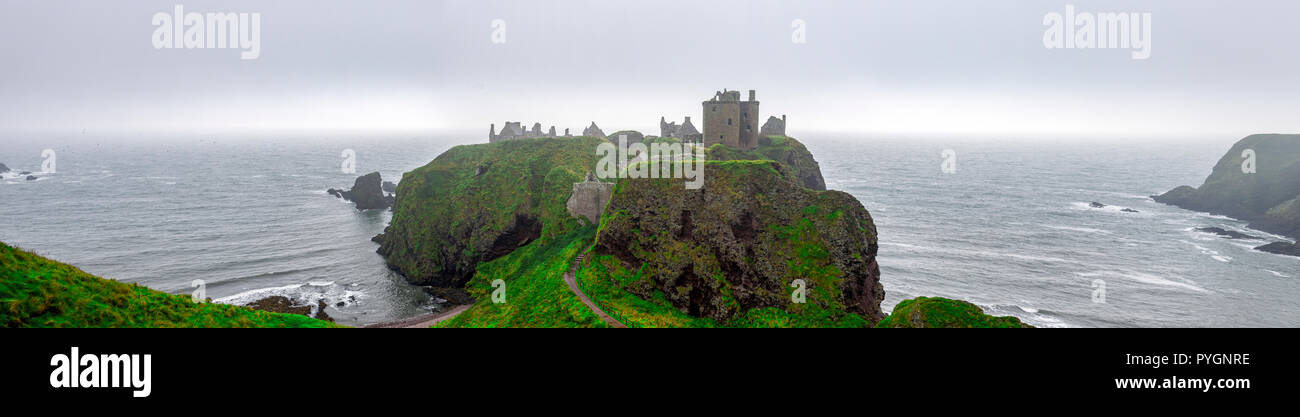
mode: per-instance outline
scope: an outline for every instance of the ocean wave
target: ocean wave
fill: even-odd
[[[1114,234],[1114,232],[1107,230],[1093,228],[1081,227],[1068,226],[1048,225],[1043,226],[1050,229],[1072,231],[1087,233],[1100,234],[1104,234],[1109,235]]]
[[[1282,278],[1290,278],[1291,276],[1276,271],[1268,270],[1264,270],[1274,275],[1275,276]]]
[[[1085,272],[1076,272],[1077,275],[1088,278],[1109,277],[1120,278],[1161,287],[1180,288],[1197,292],[1208,293],[1211,291],[1197,285],[1192,281],[1181,278],[1178,280],[1169,279],[1152,274],[1125,270],[1126,271],[1107,271]]]
[[[298,305],[316,306],[320,300],[331,306],[336,306],[340,301],[346,306],[358,303],[366,295],[363,291],[351,289],[331,282],[309,282],[304,284],[293,284],[282,286],[255,289],[216,299],[213,302],[234,305],[245,305],[264,298],[274,296],[284,296]]]
[[[1215,260],[1222,262],[1229,262],[1234,258],[1223,255],[1219,252],[1205,247],[1195,243],[1182,240],[1180,242],[1188,244],[1199,250],[1202,254],[1206,255]],[[1198,240],[1213,241],[1219,240],[1213,236],[1202,240],[1200,237],[1193,237]]]

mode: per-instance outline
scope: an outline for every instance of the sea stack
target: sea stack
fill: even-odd
[[[358,210],[385,209],[392,207],[395,197],[384,192],[383,182],[379,172],[373,172],[357,178],[352,188],[347,191],[333,189],[327,190],[329,194],[354,202]]]

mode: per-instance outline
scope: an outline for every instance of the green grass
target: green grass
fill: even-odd
[[[212,303],[193,303],[190,296],[168,294],[131,283],[124,283],[91,275],[73,267],[0,243],[0,326],[9,327],[341,327],[334,324],[300,315],[265,312],[244,307]]]
[[[629,281],[637,281],[647,279],[642,271],[631,272],[622,267],[616,259],[607,255],[598,255],[593,252],[589,252],[583,266],[578,269],[577,280],[583,291],[608,314],[629,327],[636,328],[719,327],[712,319],[694,317],[672,308],[661,292],[655,291],[655,301],[648,301],[622,289],[618,280]]]
[[[495,260],[480,264],[474,276],[465,289],[479,301],[472,307],[453,318],[440,323],[435,327],[608,327],[602,320],[574,295],[563,280],[563,276],[570,268],[573,259],[591,244],[595,231],[594,224],[570,231],[566,234],[547,241],[537,240]],[[498,278],[505,282],[506,303],[494,303],[492,299],[494,288],[491,283]]]
[[[968,302],[937,297],[918,297],[900,302],[893,310],[892,314],[877,324],[876,328],[1015,328],[1032,327],[1011,316],[993,316],[986,314],[977,306]]]

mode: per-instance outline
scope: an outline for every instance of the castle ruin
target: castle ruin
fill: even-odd
[[[585,218],[593,224],[598,224],[602,212],[611,199],[613,184],[598,181],[592,173],[588,172],[585,181],[574,184],[571,196],[566,203],[567,212],[574,216],[580,216]]]
[[[541,123],[533,123],[531,130],[525,130],[522,126],[522,122],[513,122],[507,121],[498,135],[494,124],[490,125],[489,138],[489,143],[493,143],[505,141],[531,138],[552,137],[556,137],[556,128],[552,125],[548,131],[543,133]],[[565,136],[569,136],[567,130]]]
[[[690,116],[685,116],[683,122],[680,126],[675,122],[667,122],[665,118],[661,116],[660,125],[660,137],[673,137],[681,139],[684,142],[702,142],[703,136],[692,123]]]
[[[786,115],[783,115],[779,120],[774,116],[770,116],[768,120],[763,125],[760,131],[761,136],[777,135],[782,136],[786,136]]]
[[[703,142],[707,148],[715,144],[721,144],[744,150],[754,149],[757,145],[759,108],[755,90],[748,90],[748,101],[741,101],[739,91],[730,91],[725,90],[716,92],[712,99],[702,102],[704,118],[703,127]]]

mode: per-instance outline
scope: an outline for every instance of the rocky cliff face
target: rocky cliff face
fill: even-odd
[[[746,151],[721,145],[715,145],[708,150],[708,159],[713,160],[772,160],[785,165],[784,173],[798,184],[813,190],[827,190],[819,165],[805,146],[797,140],[791,137],[771,135],[759,137],[756,149]]]
[[[1180,186],[1162,195],[1153,197],[1156,201],[1192,210],[1220,214],[1248,221],[1251,227],[1300,239],[1300,135],[1267,134],[1249,136],[1239,141],[1218,162],[1210,175],[1200,187]],[[1247,151],[1253,152],[1255,159],[1255,173],[1244,173],[1243,168]]]
[[[687,190],[682,179],[620,179],[598,230],[593,269],[599,269],[625,290],[647,300],[657,300],[694,317],[708,317],[724,325],[753,311],[776,312],[806,323],[837,324],[854,315],[852,322],[873,324],[883,317],[880,306],[884,293],[876,260],[877,234],[870,215],[855,197],[839,191],[814,191],[791,181],[784,165],[767,161],[709,161],[705,166],[705,184],[699,190]],[[802,280],[806,303],[796,303],[792,297],[798,280]]]
[[[392,221],[382,236],[379,251],[391,268],[403,274],[411,284],[459,287],[470,279],[479,263],[503,256],[536,239],[548,239],[578,227],[581,222],[567,213],[565,206],[575,183],[582,181],[586,173],[593,170],[596,162],[595,146],[606,141],[602,137],[532,139],[484,144],[458,146],[447,151],[425,166],[405,174],[399,183]]]

